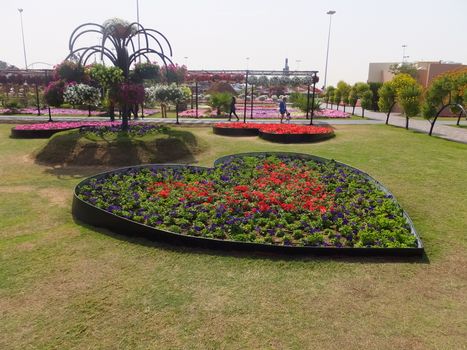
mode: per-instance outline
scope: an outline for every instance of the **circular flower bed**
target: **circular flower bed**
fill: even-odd
[[[215,168],[153,165],[122,169],[95,176],[80,183],[75,190],[73,213],[77,218],[93,225],[106,227],[119,232],[142,234],[151,239],[210,247],[290,252],[326,251],[365,254],[421,254],[423,249],[409,218],[387,190],[364,173],[339,163],[312,156],[292,154],[256,154],[251,156],[246,155],[230,156],[217,161]]]
[[[329,127],[302,125],[290,124],[271,124],[249,123],[234,122],[232,123],[216,123],[213,127],[213,131],[215,134],[227,136],[251,136],[258,135],[262,138],[273,142],[290,143],[313,142],[330,138],[334,136],[333,129]]]

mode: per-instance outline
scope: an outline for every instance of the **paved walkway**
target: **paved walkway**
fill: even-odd
[[[379,124],[383,124],[383,122],[376,120],[364,119],[360,120],[338,119],[322,119],[318,120],[314,120],[313,124],[320,125],[332,124],[335,125],[356,125]],[[16,116],[10,115],[0,115],[0,122],[22,123],[27,122],[48,122],[48,116],[40,115],[42,116],[27,115]],[[219,122],[228,122],[227,118],[202,118],[198,119],[194,118],[179,118],[180,124],[189,124],[210,125]],[[108,121],[108,117],[99,117],[93,116],[89,117],[79,116],[58,116],[56,117],[52,117],[53,121]],[[152,118],[140,118],[138,122],[156,122],[170,124],[176,124],[176,118]],[[252,119],[247,118],[246,121],[248,122],[252,121],[256,123],[276,123],[280,121],[277,119]],[[302,119],[291,120],[291,123],[296,124],[308,125],[310,120]],[[243,121],[242,117],[239,121]]]
[[[455,121],[437,121],[434,128],[433,135],[449,140],[467,144],[467,128],[461,128],[455,127]],[[328,124],[335,125],[357,125],[384,124],[386,119],[386,113],[375,112],[366,110],[364,116],[370,119],[357,120],[335,119],[323,119],[314,121],[314,125],[324,125]],[[0,123],[3,122],[17,123],[39,121],[44,122],[48,121],[48,116],[10,116],[0,115]],[[193,125],[210,125],[217,122],[227,121],[226,118],[199,119],[191,118],[179,118],[180,124]],[[411,119],[409,122],[409,129],[428,134],[430,127],[430,123],[425,120],[419,120]],[[79,121],[83,120],[87,121],[91,120],[96,121],[107,121],[109,118],[101,117],[53,117],[53,121]],[[396,113],[390,115],[389,125],[391,125],[405,128],[405,118]],[[156,122],[170,124],[176,124],[175,118],[146,118],[139,121],[144,122]],[[303,119],[291,121],[294,124],[309,124],[308,120]],[[266,123],[277,122],[277,120],[259,120],[255,119],[254,121],[260,123]],[[361,110],[358,106],[355,111],[356,115],[361,115]],[[464,117],[460,123],[465,126],[467,123]],[[248,117],[246,121],[251,121]]]
[[[440,121],[439,118],[434,127],[432,135],[446,139],[467,144],[467,128],[462,128],[456,127],[456,121]],[[409,129],[428,134],[431,126],[430,122],[426,120],[409,119]],[[397,113],[391,113],[389,120],[389,124],[395,126],[405,128],[406,119]],[[373,120],[378,121],[385,122],[386,118],[386,114],[384,113],[365,110],[365,117],[370,118]],[[356,115],[361,115],[361,109],[358,106],[355,110]],[[467,125],[465,117],[461,119],[461,125]]]

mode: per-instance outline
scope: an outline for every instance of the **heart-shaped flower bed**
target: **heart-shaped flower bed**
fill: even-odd
[[[423,253],[423,247],[409,218],[387,190],[366,174],[343,164],[303,154],[263,153],[228,156],[216,161],[215,168],[206,168],[177,165],[150,165],[120,169],[86,179],[76,187],[72,213],[79,219],[92,225],[104,227],[126,234],[142,235],[150,239],[206,247],[284,252],[305,252],[361,254],[389,254],[418,255]]]
[[[333,137],[334,133],[332,128],[328,127],[306,125],[284,124],[273,123],[275,124],[247,123],[234,122],[232,123],[216,123],[213,127],[213,132],[216,134],[226,136],[253,136],[257,135],[262,138],[273,142],[290,143],[313,142]]]

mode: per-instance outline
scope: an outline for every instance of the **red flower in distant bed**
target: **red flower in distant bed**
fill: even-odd
[[[305,125],[285,124],[274,124],[244,123],[235,122],[231,123],[219,123],[215,124],[215,127],[220,128],[245,129],[258,129],[260,132],[274,134],[325,134],[332,133],[332,129],[328,127],[310,126]]]

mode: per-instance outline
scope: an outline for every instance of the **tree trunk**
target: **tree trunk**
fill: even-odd
[[[128,105],[126,103],[122,108],[122,129],[123,131],[127,131],[128,130],[129,122],[129,114],[130,110]]]
[[[351,107],[353,107],[352,111],[352,115],[356,114],[355,113],[355,111],[356,103],[352,105],[354,106]]]
[[[393,108],[395,105],[395,101],[390,107],[389,112],[388,110],[386,121],[386,125],[388,125],[389,118]]]
[[[37,107],[37,111],[38,111],[37,115],[39,116],[41,115],[40,104],[39,95],[38,86],[39,85],[35,84],[36,101]]]
[[[406,124],[405,127],[407,131],[409,127],[409,118],[406,114]]]
[[[364,114],[365,110],[362,106],[362,118],[364,118]]]
[[[115,107],[113,103],[110,103],[108,111],[108,113],[110,117],[110,119],[112,122],[115,121]]]

